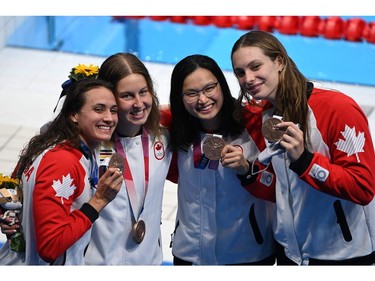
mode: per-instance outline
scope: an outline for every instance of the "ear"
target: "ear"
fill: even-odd
[[[74,123],[78,123],[78,115],[79,114],[75,113],[71,115],[71,119],[73,122]]]
[[[277,56],[276,61],[278,67],[278,71],[281,72],[283,70],[284,66],[284,61],[282,57],[281,56]]]

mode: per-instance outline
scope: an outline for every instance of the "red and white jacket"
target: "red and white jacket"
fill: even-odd
[[[18,261],[14,259],[14,252],[10,252],[8,256],[3,253],[1,263],[23,263],[29,265],[43,265],[54,264],[77,265],[84,264],[84,251],[90,240],[92,222],[89,217],[95,219],[95,215],[91,217],[92,209],[83,206],[91,197],[91,189],[88,177],[91,166],[90,161],[78,149],[67,149],[58,144],[53,149],[48,149],[38,156],[28,170],[24,172],[22,179],[23,187],[23,208],[22,227],[26,243],[26,253],[17,253],[19,257]],[[9,245],[4,243],[4,247]]]
[[[249,185],[244,185],[233,169],[223,167],[218,160],[210,160],[205,167],[197,165],[203,155],[196,152],[202,150],[202,142],[211,135],[201,132],[201,138],[200,149],[193,145],[187,146],[186,150],[180,149],[174,156],[168,176],[169,180],[178,183],[178,207],[174,234],[172,238],[172,254],[180,259],[191,262],[195,265],[219,265],[257,262],[271,256],[275,251],[275,246],[272,229],[272,221],[274,210],[274,176],[267,171],[259,173]],[[255,142],[245,129],[241,134],[235,138],[223,137],[225,143],[241,148],[246,159],[253,159],[259,152]],[[167,110],[162,110],[162,123],[168,127],[171,116]],[[251,194],[256,193],[260,199]]]
[[[318,88],[314,88],[308,101],[309,109],[308,114],[309,118],[311,143],[296,163],[291,164],[284,152],[272,157],[272,165],[276,175],[276,213],[274,219],[274,232],[275,238],[285,249],[285,255],[298,264],[309,264],[309,259],[328,260],[341,260],[368,255],[375,251],[375,204],[374,200],[375,186],[375,154],[367,119],[364,113],[353,99],[337,91]],[[248,129],[252,132],[260,132],[260,122],[272,116],[273,108],[265,105],[262,109],[262,120],[256,120],[249,118]],[[262,143],[266,140],[257,139]]]

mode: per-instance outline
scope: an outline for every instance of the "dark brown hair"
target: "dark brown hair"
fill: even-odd
[[[95,88],[104,87],[113,92],[113,88],[111,84],[107,82],[93,78],[88,78],[77,81],[73,81],[66,91],[66,96],[61,110],[52,122],[49,123],[45,130],[33,137],[21,152],[17,168],[17,178],[21,178],[22,174],[29,166],[35,158],[48,148],[60,143],[67,148],[80,148],[80,129],[77,124],[72,121],[71,116],[76,113],[79,112],[86,102],[86,97],[85,93]]]

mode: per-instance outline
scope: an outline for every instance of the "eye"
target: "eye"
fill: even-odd
[[[183,94],[188,97],[193,97],[197,95],[197,93],[193,91],[188,91]]]
[[[118,113],[118,107],[116,106],[114,107],[113,107],[110,109],[111,113],[116,114]]]
[[[103,107],[101,106],[95,106],[94,109],[95,112],[99,113],[103,112]]]
[[[260,70],[258,69],[262,66],[261,65],[260,63],[255,63],[257,64],[253,64],[251,67],[251,70],[255,71],[258,70]]]
[[[134,95],[130,93],[123,93],[118,96],[122,99],[126,100],[130,100],[132,99]]]
[[[207,86],[204,90],[206,92],[211,92],[213,89],[214,91],[214,89],[216,86],[216,84],[211,84]]]
[[[244,71],[240,70],[235,70],[234,73],[237,78],[240,78],[244,76]]]
[[[146,96],[149,92],[147,88],[143,89],[138,93],[142,96]]]

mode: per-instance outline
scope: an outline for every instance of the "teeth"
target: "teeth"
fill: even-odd
[[[110,130],[111,127],[109,126],[97,126],[101,129],[106,130]]]
[[[200,111],[208,110],[212,105],[207,105],[209,106],[199,108]]]
[[[141,115],[143,112],[143,110],[139,110],[141,111],[134,111],[133,110],[132,115]]]

